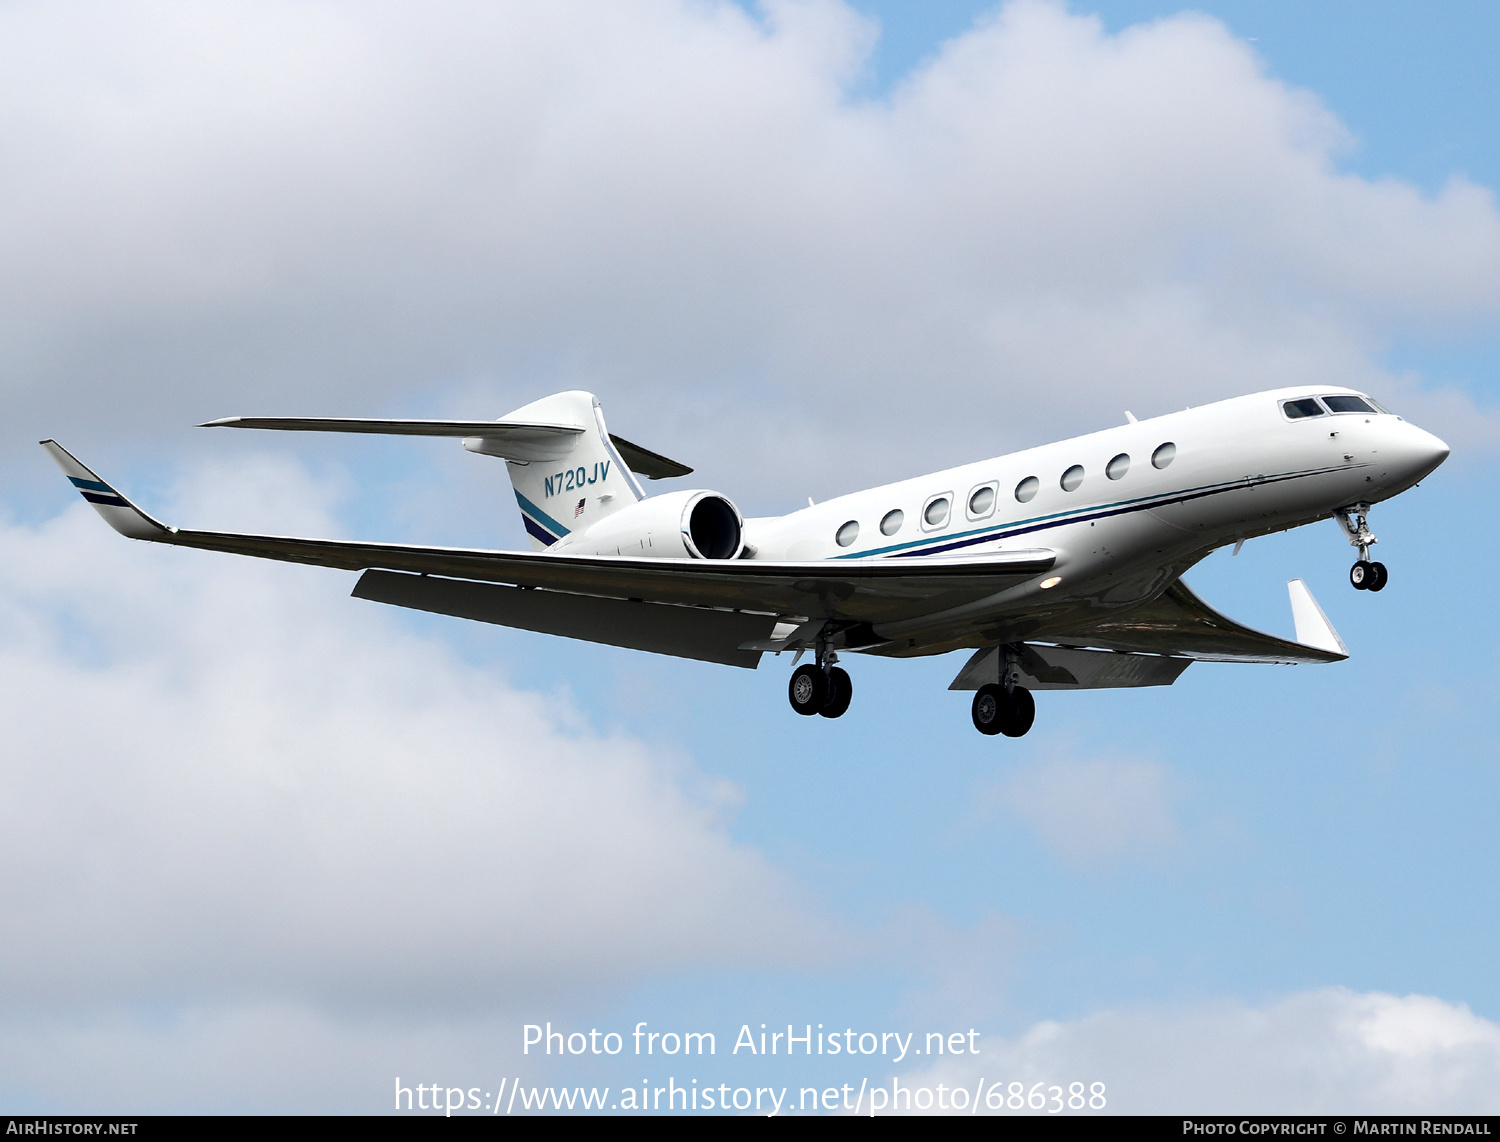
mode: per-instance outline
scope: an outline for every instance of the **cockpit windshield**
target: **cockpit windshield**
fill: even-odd
[[[1298,419],[1323,416],[1325,411],[1318,401],[1312,398],[1284,401],[1282,407],[1287,419]]]
[[[1372,413],[1376,410],[1365,400],[1356,396],[1342,394],[1325,396],[1321,399],[1332,413]]]

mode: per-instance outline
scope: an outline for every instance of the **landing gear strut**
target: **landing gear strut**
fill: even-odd
[[[1003,734],[1010,737],[1023,737],[1032,727],[1035,717],[1035,703],[1031,692],[1018,684],[1019,667],[1013,654],[1008,653],[999,683],[991,683],[980,687],[975,696],[971,712],[974,725],[982,734],[991,735]]]
[[[819,715],[829,718],[837,718],[846,712],[852,700],[853,688],[851,679],[847,672],[836,666],[837,654],[827,647],[827,637],[820,634],[816,646],[816,662],[799,666],[793,673],[789,685],[789,698],[794,711],[805,716]]]
[[[1378,592],[1383,589],[1388,580],[1388,573],[1384,563],[1369,561],[1369,548],[1379,541],[1368,529],[1367,516],[1372,506],[1367,503],[1359,503],[1339,510],[1335,513],[1335,518],[1353,546],[1358,550],[1359,558],[1350,571],[1350,582],[1355,589]]]

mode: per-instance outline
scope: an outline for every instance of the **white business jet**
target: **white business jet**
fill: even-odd
[[[694,489],[647,496],[638,479],[682,477],[692,470],[609,433],[596,397],[577,390],[548,396],[496,421],[227,418],[207,426],[457,437],[472,452],[504,459],[533,549],[530,553],[180,530],[152,519],[53,441],[42,442],[80,492],[116,530],[131,538],[362,571],[353,596],[399,606],[658,653],[754,668],[764,653],[796,652],[788,694],[797,713],[837,718],[849,708],[853,686],[838,657],[850,653],[912,657],[973,650],[949,689],[976,691],[971,714],[980,733],[1022,736],[1034,722],[1033,690],[1168,685],[1193,662],[1324,663],[1345,659],[1349,652],[1300,578],[1289,582],[1295,641],[1251,630],[1212,610],[1181,582],[1182,572],[1219,547],[1333,517],[1359,553],[1349,577],[1357,589],[1379,592],[1388,581],[1385,565],[1371,560],[1370,506],[1412,487],[1450,454],[1445,443],[1350,389],[1298,387],[1239,397],[1095,433],[832,499],[779,517],[745,519],[728,497]]]

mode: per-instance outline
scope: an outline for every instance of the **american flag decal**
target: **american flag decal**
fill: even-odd
[[[575,519],[583,513],[586,505],[586,498],[579,500],[574,514]]]

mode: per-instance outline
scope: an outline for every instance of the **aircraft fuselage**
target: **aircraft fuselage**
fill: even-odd
[[[758,560],[941,558],[1044,545],[1059,554],[1049,572],[954,613],[876,627],[888,644],[876,653],[931,654],[974,643],[972,638],[948,637],[992,615],[999,625],[989,636],[1004,639],[1006,615],[1025,615],[1023,634],[1039,635],[1074,624],[1091,612],[1134,606],[1159,594],[1188,567],[1219,546],[1329,518],[1344,507],[1383,501],[1413,486],[1448,456],[1447,444],[1352,390],[1305,386],[1258,393],[1136,422],[839,497],[780,517],[746,519],[745,538]]]

